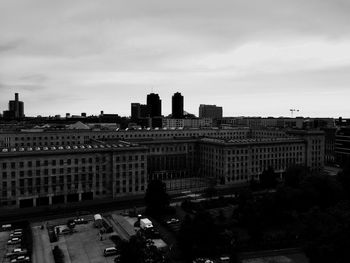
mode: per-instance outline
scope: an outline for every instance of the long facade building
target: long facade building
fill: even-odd
[[[242,139],[248,137],[251,129],[245,128],[240,128],[234,129],[188,129],[166,130],[158,129],[160,130],[132,130],[110,131],[78,130],[63,130],[53,131],[31,132],[9,132],[0,133],[0,147],[8,147],[6,148],[16,147],[53,146],[84,144],[90,143],[93,140],[117,139],[121,140],[144,139],[169,139],[175,137],[183,138],[192,137],[211,137],[229,139]]]
[[[335,158],[338,164],[346,164],[350,163],[350,127],[343,127],[338,131],[336,132],[335,139]]]
[[[125,143],[116,144],[88,145],[57,147],[43,147],[27,148],[22,151],[0,151],[1,182],[0,186],[1,196],[1,206],[12,207],[23,207],[42,206],[56,204],[62,204],[86,200],[107,199],[111,200],[121,196],[131,195],[144,193],[147,181],[147,148]]]
[[[306,145],[304,139],[294,138],[279,138],[277,139],[256,139],[230,140],[226,141],[218,139],[202,139],[200,145],[200,166],[205,177],[212,177],[219,181],[220,184],[233,184],[247,182],[253,179],[258,180],[261,173],[271,167],[278,173],[283,173],[289,166],[296,165],[304,165],[306,158]]]
[[[143,195],[150,179],[162,179],[170,191],[186,190],[206,186],[208,181],[214,179],[218,184],[227,185],[246,183],[257,177],[270,166],[277,172],[282,173],[290,166],[296,164],[306,165],[313,170],[323,169],[324,147],[324,134],[320,132],[301,131],[297,132],[265,131],[244,129],[214,130],[154,130],[106,132],[96,131],[65,131],[34,133],[9,133],[0,135],[3,145],[0,149],[0,206],[10,208],[54,205],[89,200],[114,200],[132,195]]]

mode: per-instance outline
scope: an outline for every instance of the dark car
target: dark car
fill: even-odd
[[[76,225],[81,224],[87,224],[88,222],[86,219],[82,218],[78,218],[74,219],[75,224],[78,224]]]

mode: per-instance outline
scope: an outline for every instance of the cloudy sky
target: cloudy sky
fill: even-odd
[[[197,114],[199,103],[223,105],[225,116],[290,116],[290,108],[300,109],[299,116],[350,117],[350,0],[344,0],[136,0],[62,0],[58,1],[36,0],[0,0],[0,110],[6,110],[8,100],[18,91],[25,104],[25,115],[48,115],[85,112],[96,115],[101,111],[130,115],[130,102],[145,102],[147,93],[154,91],[161,96],[164,115],[171,112],[171,95],[179,90],[185,97],[185,110]]]

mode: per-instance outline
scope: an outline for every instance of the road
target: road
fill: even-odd
[[[32,255],[33,259],[32,262],[39,263],[53,263],[55,262],[53,256],[50,242],[49,238],[47,234],[47,228],[41,229],[40,226],[34,226],[36,227],[32,227],[33,239],[33,251]]]

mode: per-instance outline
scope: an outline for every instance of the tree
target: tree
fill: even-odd
[[[53,250],[52,252],[53,252],[54,259],[55,263],[64,263],[64,255],[62,251],[59,247],[59,246],[56,245]]]
[[[210,178],[209,181],[209,185],[207,189],[206,187],[205,194],[206,196],[210,198],[211,198],[217,194],[217,192],[216,187],[215,189],[216,183],[217,183],[215,178]]]
[[[350,197],[350,163],[346,165],[345,165],[342,171],[338,173],[337,177],[337,181],[341,184],[343,189],[344,189],[344,193],[346,194],[346,197],[349,201]]]
[[[146,212],[150,214],[157,215],[166,213],[169,207],[170,203],[170,198],[166,191],[166,185],[160,180],[153,180],[149,182],[148,187],[146,191],[145,197],[146,207],[147,205]]]
[[[127,243],[127,241],[123,241],[120,246],[120,250],[121,260],[122,263],[144,263],[145,261],[146,242],[144,238],[140,235],[133,235]]]
[[[188,216],[186,216],[180,228],[178,242],[179,240],[179,246],[184,254],[185,258],[189,260],[199,256],[212,256],[216,255],[219,248],[219,232],[214,220],[210,214],[204,211],[200,212],[192,219]]]
[[[311,263],[317,262],[318,263],[334,262],[341,263],[345,263],[350,262],[350,255],[349,251],[350,243],[350,203],[340,203],[333,208],[323,211],[318,208],[311,209],[306,215],[305,220],[305,229],[303,233],[303,236],[306,241],[305,252],[309,258]]]
[[[295,188],[297,188],[299,187],[301,182],[309,173],[309,171],[307,167],[298,165],[288,167],[285,173],[285,176],[284,185],[287,186]]]
[[[185,258],[188,259],[192,259],[194,255],[193,255],[194,235],[192,225],[193,225],[193,221],[191,217],[187,214],[181,224],[181,226],[178,235],[178,242],[179,246],[183,253]]]
[[[263,171],[263,172],[260,176],[260,183],[263,188],[275,188],[277,184],[277,178],[276,174],[271,166],[267,170]]]
[[[330,177],[329,175],[318,174],[314,174],[306,177],[301,183],[301,188],[304,194],[304,202],[308,202],[310,208],[313,206],[318,206],[326,208],[330,206],[334,205],[343,197],[343,192],[341,187],[334,177]]]

